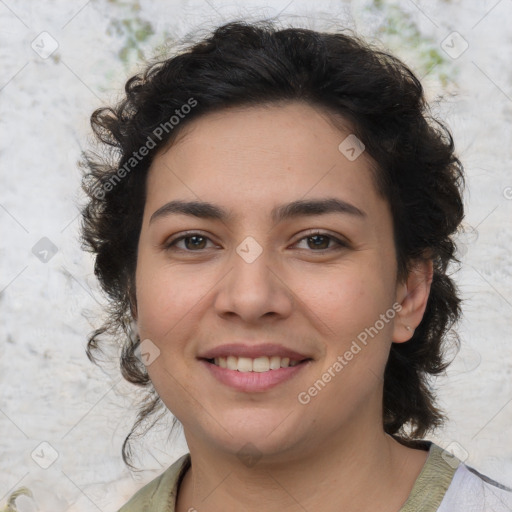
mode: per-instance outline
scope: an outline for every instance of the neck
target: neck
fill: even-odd
[[[176,512],[187,512],[191,510],[214,512],[239,511],[254,512],[264,510],[270,512],[286,512],[310,510],[335,511],[358,511],[379,509],[384,512],[397,512],[406,500],[426,460],[427,452],[405,447],[381,430],[348,433],[345,429],[336,436],[332,436],[314,445],[310,442],[286,457],[277,458],[264,456],[253,464],[234,455],[219,451],[200,443],[188,441],[193,465],[185,476],[180,487]]]

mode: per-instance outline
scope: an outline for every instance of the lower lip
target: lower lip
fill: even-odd
[[[217,380],[226,385],[243,392],[261,392],[272,388],[290,379],[311,363],[311,359],[295,366],[262,372],[241,372],[237,370],[231,370],[217,366],[202,359],[200,363],[203,363]]]

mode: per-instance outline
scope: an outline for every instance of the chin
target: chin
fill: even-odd
[[[289,410],[284,409],[264,412],[260,408],[250,411],[246,408],[234,411],[230,414],[222,414],[222,421],[220,425],[216,424],[215,431],[203,431],[201,436],[203,440],[207,438],[220,449],[235,455],[264,456],[282,455],[295,449],[300,440],[299,426],[292,423],[296,415],[290,414]]]

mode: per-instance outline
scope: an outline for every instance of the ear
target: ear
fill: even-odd
[[[130,323],[130,336],[132,343],[136,343],[138,339],[140,342],[137,320],[137,311],[136,304],[130,298],[130,313],[132,317],[132,319]]]
[[[402,343],[407,341],[412,338],[414,331],[421,321],[425,311],[430,292],[433,275],[433,263],[431,259],[419,259],[414,261],[406,281],[397,285],[396,300],[400,305],[401,309],[397,313],[395,317],[392,341],[395,343]]]

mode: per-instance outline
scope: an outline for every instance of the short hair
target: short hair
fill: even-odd
[[[97,363],[97,353],[105,343],[117,343],[121,347],[120,364],[124,379],[147,390],[136,420],[123,445],[123,460],[130,465],[132,441],[136,431],[148,422],[159,411],[166,413],[144,366],[135,353],[141,340],[130,335],[133,307],[136,303],[135,276],[138,243],[146,194],[146,179],[152,160],[160,148],[171,146],[177,135],[192,121],[208,113],[230,108],[278,104],[299,101],[320,109],[336,122],[347,121],[377,166],[373,171],[377,191],[389,204],[392,215],[398,279],[405,280],[414,260],[427,257],[433,261],[433,280],[423,319],[408,342],[392,345],[385,369],[383,389],[383,428],[388,434],[397,436],[406,444],[442,424],[447,416],[437,407],[430,377],[440,375],[450,363],[445,360],[445,344],[448,337],[460,343],[452,327],[460,316],[460,297],[448,271],[451,263],[458,262],[454,236],[464,216],[462,196],[464,181],[463,166],[455,154],[452,136],[446,126],[432,115],[420,82],[409,68],[397,58],[344,31],[324,33],[302,28],[279,28],[267,20],[257,22],[233,21],[220,26],[179,53],[153,63],[126,81],[124,98],[114,106],[97,109],[90,118],[97,144],[109,151],[84,153],[82,186],[87,195],[87,202],[82,210],[82,246],[95,255],[94,271],[108,299],[108,317],[102,326],[88,336],[87,355]],[[150,138],[154,146],[146,157],[135,160],[133,155],[148,143]],[[176,124],[172,119],[178,111],[184,113]]]

